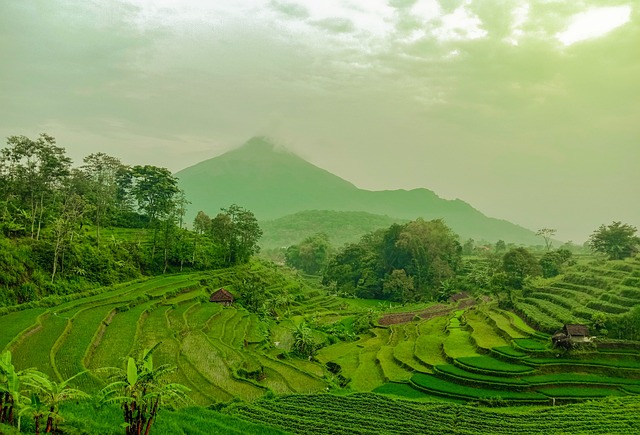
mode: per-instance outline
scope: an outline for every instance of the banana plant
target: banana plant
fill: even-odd
[[[167,405],[172,406],[181,403],[188,403],[189,399],[187,394],[190,390],[182,384],[166,382],[166,377],[176,370],[176,366],[163,365],[154,368],[152,355],[161,343],[157,343],[152,349],[145,349],[140,359],[128,358],[126,370],[114,369],[112,377],[115,381],[106,386],[101,392],[100,403],[117,403],[121,405],[123,410],[125,433],[131,435],[149,434],[153,422],[160,406]]]

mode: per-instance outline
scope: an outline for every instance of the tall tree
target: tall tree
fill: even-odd
[[[621,259],[632,256],[640,250],[640,238],[635,235],[637,229],[630,225],[615,221],[608,226],[602,225],[589,237],[588,244],[593,251],[600,252],[607,255],[611,260]]]
[[[94,207],[94,221],[96,228],[96,236],[97,246],[100,247],[100,230],[103,225],[106,218],[112,209],[116,206],[118,189],[118,173],[123,170],[124,166],[119,159],[100,152],[91,154],[83,159],[84,163],[81,169],[86,178],[88,185],[88,192],[87,196],[90,202]]]
[[[557,231],[556,229],[548,228],[542,228],[537,231],[535,235],[542,236],[545,243],[545,248],[548,252],[550,250],[553,242],[552,243],[552,238],[555,234]]]
[[[0,150],[0,174],[1,184],[6,188],[4,200],[9,200],[15,203],[15,210],[29,217],[30,233],[32,238],[39,239],[41,230],[45,217],[45,210],[55,199],[54,195],[56,188],[60,187],[65,179],[70,173],[71,159],[67,157],[64,148],[56,146],[56,142],[53,137],[43,133],[35,141],[25,136],[10,136],[7,141],[8,147]]]
[[[224,247],[227,254],[227,264],[233,264],[244,263],[248,261],[251,256],[259,252],[259,248],[258,241],[262,235],[262,231],[253,213],[235,204],[234,204],[225,209],[212,220],[211,229],[215,240],[220,242]]]
[[[328,236],[324,233],[317,233],[307,238],[300,243],[289,247],[286,251],[285,255],[286,263],[291,266],[310,274],[318,274],[326,265],[332,249]]]
[[[503,268],[507,276],[509,284],[516,288],[522,288],[525,278],[529,276],[539,276],[543,273],[541,267],[535,257],[527,249],[520,247],[508,251],[503,257]]]
[[[435,291],[443,280],[453,277],[460,264],[461,258],[461,247],[457,240],[457,235],[440,220],[425,221],[421,218],[406,224],[398,239],[397,246],[411,253],[412,261],[408,272],[415,277],[416,290],[425,294],[430,291],[434,295]]]
[[[131,194],[137,200],[138,209],[146,215],[153,232],[153,240],[151,260],[153,262],[155,255],[157,244],[157,235],[161,221],[173,218],[176,206],[176,196],[179,192],[178,184],[178,180],[172,175],[168,169],[149,165],[143,166],[135,166],[130,170],[131,178]]]

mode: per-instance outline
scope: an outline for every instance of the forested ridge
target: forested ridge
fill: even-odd
[[[0,305],[12,305],[35,301],[50,295],[66,295],[93,287],[106,286],[143,276],[188,269],[199,270],[226,266],[244,262],[258,250],[257,244],[261,231],[252,212],[233,204],[212,218],[201,212],[194,223],[194,231],[189,231],[184,220],[188,199],[178,186],[178,180],[168,169],[150,165],[125,165],[117,158],[101,152],[87,155],[80,165],[75,165],[52,136],[42,134],[34,139],[23,136],[10,136],[0,154],[0,294]]]

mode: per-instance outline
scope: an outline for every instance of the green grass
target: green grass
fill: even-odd
[[[509,337],[514,338],[524,338],[529,336],[521,330],[513,326],[512,322],[512,318],[503,311],[498,311],[495,309],[491,309],[486,312],[489,317],[495,322],[497,327],[501,330],[505,332]]]
[[[443,344],[443,348],[445,353],[448,357],[453,359],[467,357],[478,356],[479,354],[477,350],[470,341],[470,336],[469,332],[459,328],[460,327],[453,327],[450,325],[447,329],[448,335]]]
[[[517,350],[510,346],[503,346],[501,347],[496,347],[491,350],[501,355],[503,355],[512,358],[518,358],[518,359],[527,357],[528,355],[527,354]]]
[[[386,345],[380,348],[377,355],[377,359],[383,374],[384,380],[387,381],[405,382],[409,380],[413,373],[413,372],[398,364],[393,355],[394,347]]]
[[[418,334],[417,327],[419,326],[414,322],[409,323],[400,325],[393,325],[391,328],[393,332],[391,332],[397,336],[397,341],[393,351],[393,356],[401,364],[408,369],[419,372],[430,373],[432,368],[424,363],[415,356],[415,347]]]
[[[63,380],[69,378],[82,371],[86,370],[83,362],[85,354],[90,346],[95,334],[100,328],[103,322],[114,309],[113,305],[106,305],[86,309],[81,311],[74,316],[71,324],[71,328],[58,344],[57,350],[53,356],[53,360],[58,373]],[[88,374],[74,380],[76,386],[82,387],[86,391],[95,391],[102,384],[95,382],[94,378]]]
[[[370,391],[379,386],[385,383],[384,375],[380,366],[377,362],[377,355],[381,347],[389,339],[389,331],[380,329],[373,329],[374,337],[370,338],[363,343],[360,353],[358,368],[352,373],[350,387],[357,391]]]
[[[548,388],[539,388],[537,391],[550,397],[561,398],[594,398],[612,396],[621,396],[625,394],[618,389],[606,388],[596,388],[574,387],[550,387]]]
[[[423,363],[431,367],[440,364],[447,363],[442,351],[442,343],[447,337],[445,330],[447,319],[446,317],[436,317],[420,323],[418,327],[418,335],[415,342],[415,356]]]
[[[478,347],[485,349],[489,349],[494,347],[507,346],[509,343],[497,333],[495,329],[488,323],[486,318],[478,310],[467,312],[466,319],[468,324],[472,329],[471,336]]]
[[[524,320],[514,313],[509,311],[501,311],[509,320],[514,328],[526,334],[531,335],[536,335],[537,331],[528,325]]]
[[[411,378],[412,383],[427,391],[455,398],[482,399],[500,398],[506,400],[510,400],[532,402],[541,402],[546,403],[546,396],[535,392],[519,392],[515,391],[472,387],[444,380],[431,375],[417,374]]]
[[[546,351],[550,349],[550,342],[545,343],[538,340],[527,338],[519,338],[513,340],[517,347],[524,349],[528,351]]]
[[[33,308],[30,309],[9,313],[0,317],[0,352],[4,350],[10,342],[16,338],[21,333],[28,329],[36,326],[37,318],[47,310],[46,308]]]
[[[486,375],[476,373],[465,370],[453,364],[447,364],[445,365],[440,365],[435,367],[437,373],[445,375],[445,377],[452,377],[463,382],[467,381],[484,383],[489,384],[497,384],[510,386],[523,387],[528,386],[527,382],[517,378]]]
[[[41,319],[41,327],[38,329],[32,329],[21,337],[11,348],[13,355],[13,363],[18,370],[29,368],[35,368],[50,376],[53,380],[58,378],[52,366],[50,356],[50,352],[55,342],[60,338],[68,324],[68,320],[60,316],[55,316],[51,314],[46,314]]]
[[[427,399],[432,400],[432,396],[425,393],[412,387],[406,383],[388,382],[378,387],[373,390],[374,393],[395,396],[401,398],[415,400],[421,400]]]
[[[466,367],[489,372],[493,372],[501,374],[525,374],[533,372],[533,368],[529,366],[509,363],[493,358],[486,356],[475,356],[471,357],[460,357],[455,360]]]
[[[95,338],[99,341],[91,343],[94,347],[86,362],[87,367],[93,369],[103,367],[124,367],[124,359],[130,352],[134,345],[138,321],[144,312],[151,304],[151,302],[145,304],[141,304],[127,311],[116,313],[107,327],[103,325],[101,335]],[[114,352],[115,348],[120,351]],[[163,318],[163,327],[165,327]]]
[[[581,373],[556,373],[552,374],[546,374],[522,377],[522,380],[532,384],[548,384],[555,383],[562,384],[566,383],[581,384],[623,385],[635,385],[640,386],[640,379],[626,378],[598,375],[599,374]]]

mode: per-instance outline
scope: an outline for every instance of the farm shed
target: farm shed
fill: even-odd
[[[220,288],[220,289],[213,293],[210,298],[210,302],[214,302],[219,303],[225,306],[230,306],[234,302],[234,298],[232,294],[224,288]]]
[[[589,343],[592,339],[588,328],[586,325],[576,324],[565,324],[561,330],[555,333],[552,337],[552,342],[556,345],[561,345],[565,346],[578,343]]]
[[[586,325],[576,324],[565,324],[562,331],[571,341],[578,342],[585,342],[590,341],[590,335],[588,327]]]

